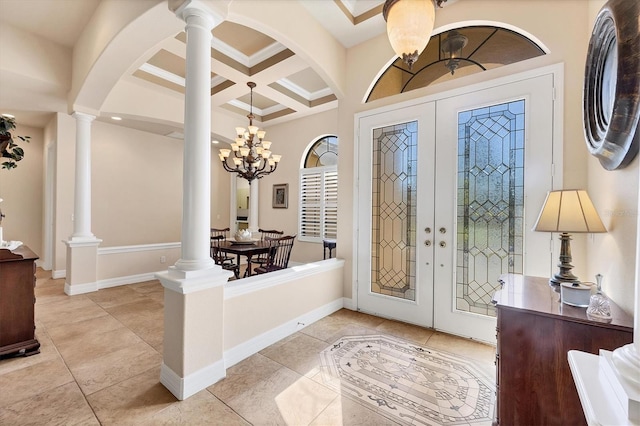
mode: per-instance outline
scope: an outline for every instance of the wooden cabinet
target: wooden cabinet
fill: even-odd
[[[612,321],[608,323],[590,321],[586,315],[586,308],[579,308],[562,304],[559,300],[559,293],[554,292],[548,284],[548,279],[509,274],[499,278],[503,288],[494,295],[497,314],[496,385],[496,424],[511,426],[524,425],[585,425],[586,422],[569,366],[567,352],[573,349],[596,354],[601,349],[612,350],[632,342],[632,329],[633,319],[612,302]]]
[[[12,251],[5,249],[0,249],[0,357],[19,354],[30,355],[39,353],[40,344],[35,337],[34,308],[35,298],[34,294],[35,280],[35,261],[39,257],[27,247],[22,245]]]

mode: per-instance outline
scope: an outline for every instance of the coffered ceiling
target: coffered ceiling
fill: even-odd
[[[256,82],[253,98],[253,112],[257,120],[265,125],[281,122],[337,107],[337,98],[326,82],[299,57],[281,43],[254,29],[231,22],[225,21],[213,29],[211,54],[212,60],[211,91],[212,106],[243,116],[247,115],[250,108],[248,81]],[[99,4],[101,0],[0,0],[0,24],[7,23],[71,49]],[[347,48],[383,32],[385,28],[381,12],[383,0],[300,0],[304,7]],[[183,94],[185,78],[186,34],[181,32],[157,46],[157,50],[131,71],[131,75],[122,77],[167,93]],[[138,123],[128,117],[119,124],[149,130],[155,128],[147,123]],[[158,128],[158,133],[166,132],[167,128]],[[32,113],[38,112],[35,104]]]

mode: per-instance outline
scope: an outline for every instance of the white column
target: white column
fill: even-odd
[[[86,240],[94,240],[95,238],[91,231],[91,124],[95,116],[74,111],[73,116],[76,120],[76,144],[75,177],[74,212],[74,228],[71,236],[70,241]]]
[[[248,227],[251,232],[258,232],[259,226],[259,179],[254,179],[250,184],[250,205],[248,221]]]
[[[183,400],[225,377],[223,328],[224,285],[232,274],[214,263],[210,256],[210,213],[211,147],[210,139],[211,117],[210,83],[211,73],[211,31],[216,24],[222,22],[226,10],[218,10],[228,3],[193,0],[170,0],[169,7],[177,4],[176,15],[186,22],[185,30],[187,34],[186,51],[185,101],[182,242],[181,258],[166,272],[155,274],[165,288],[164,303],[164,334],[163,357],[160,378],[161,383],[179,399]]]
[[[178,270],[189,271],[211,268],[215,265],[210,256],[210,211],[211,143],[211,32],[214,26],[214,20],[210,14],[198,7],[187,7],[183,13],[187,37],[186,56],[185,97],[183,183],[182,254],[175,266]]]
[[[98,270],[97,266],[98,260],[97,249],[102,240],[96,238],[91,231],[91,124],[96,116],[75,111],[73,115],[76,121],[76,146],[73,233],[66,242],[67,247],[66,258],[65,294],[74,295],[98,291]]]

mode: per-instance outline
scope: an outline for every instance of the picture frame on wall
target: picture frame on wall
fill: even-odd
[[[273,189],[272,208],[288,208],[288,184],[273,184]]]

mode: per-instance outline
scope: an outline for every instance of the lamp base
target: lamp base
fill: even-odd
[[[568,277],[561,277],[560,274],[555,274],[549,281],[549,285],[559,294],[562,283],[577,284],[581,283],[578,278],[571,274],[572,278]]]
[[[573,267],[571,263],[572,259],[571,254],[570,242],[571,238],[569,233],[564,232],[560,234],[560,238],[561,244],[558,267],[561,270],[549,280],[549,284],[556,292],[560,292],[561,283],[580,283],[579,279],[571,271]]]

